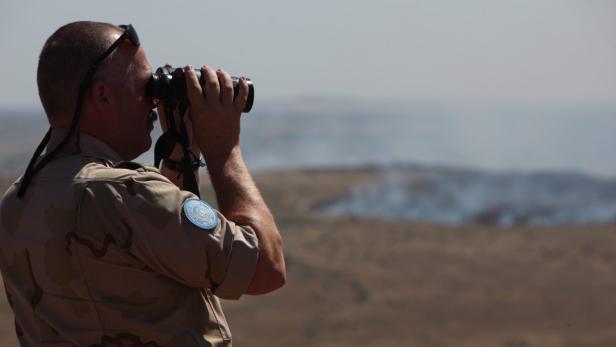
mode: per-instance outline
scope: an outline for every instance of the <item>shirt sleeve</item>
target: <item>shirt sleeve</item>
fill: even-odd
[[[193,224],[182,207],[187,199],[199,199],[190,192],[180,190],[163,176],[156,173],[146,172],[132,175],[120,181],[108,182],[91,182],[85,187],[80,210],[81,220],[91,223],[106,223],[112,238],[124,239],[126,247],[131,254],[156,271],[188,286],[204,288],[210,288],[217,297],[228,299],[237,299],[245,292],[253,277],[258,256],[258,240],[254,231],[250,226],[238,225],[226,219],[220,212],[213,210],[217,218],[217,224],[208,230]]]

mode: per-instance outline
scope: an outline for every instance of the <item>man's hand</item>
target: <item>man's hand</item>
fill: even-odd
[[[259,241],[259,255],[252,281],[246,291],[247,294],[263,294],[274,290],[285,284],[286,274],[281,238],[272,215],[250,175],[242,158],[239,142],[241,112],[244,108],[247,99],[249,87],[244,77],[240,78],[240,90],[237,97],[233,100],[233,87],[231,77],[221,69],[215,71],[207,66],[202,67],[202,73],[205,78],[205,83],[202,89],[192,67],[187,66],[185,70],[188,96],[191,106],[190,112],[195,140],[204,154],[211,181],[215,191],[220,212],[228,219],[239,225],[252,227]]]
[[[233,149],[239,146],[240,122],[241,113],[247,101],[249,87],[244,77],[240,77],[238,96],[234,99],[233,83],[228,73],[221,69],[215,71],[206,65],[202,67],[201,72],[205,82],[202,88],[193,69],[189,64],[185,69],[188,96],[191,106],[191,117],[194,127],[194,136],[205,156],[215,159],[225,159]]]

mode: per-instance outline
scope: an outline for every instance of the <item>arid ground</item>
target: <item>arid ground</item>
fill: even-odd
[[[376,180],[379,174],[370,168],[332,170],[293,170],[258,174],[256,180],[275,215],[285,242],[288,282],[284,288],[270,295],[223,302],[233,333],[235,346],[383,346],[530,347],[540,346],[603,347],[616,346],[616,225],[541,228],[519,227],[505,228],[475,225],[452,227],[352,217],[331,217],[315,212],[314,207],[345,193],[354,187]],[[11,312],[3,295],[0,304],[0,346],[16,346]],[[213,201],[211,190],[205,186],[206,199]]]

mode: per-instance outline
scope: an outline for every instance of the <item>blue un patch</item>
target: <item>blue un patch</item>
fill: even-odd
[[[213,208],[205,202],[201,200],[197,199],[188,199],[184,201],[183,207],[184,213],[186,217],[191,223],[200,228],[205,230],[209,230],[213,229],[217,226],[218,222],[218,218]]]

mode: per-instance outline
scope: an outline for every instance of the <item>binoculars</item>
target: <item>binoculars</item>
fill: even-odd
[[[162,100],[174,100],[178,102],[189,103],[187,95],[186,83],[185,78],[185,74],[182,68],[164,67],[159,67],[153,75],[146,86],[146,96]],[[254,100],[254,87],[253,82],[249,79],[245,79],[248,83],[249,91],[247,101],[242,112],[246,113],[251,110]],[[232,76],[234,95],[234,99],[239,94],[239,84],[240,78]],[[195,72],[202,86],[205,82],[201,70],[196,69]]]

